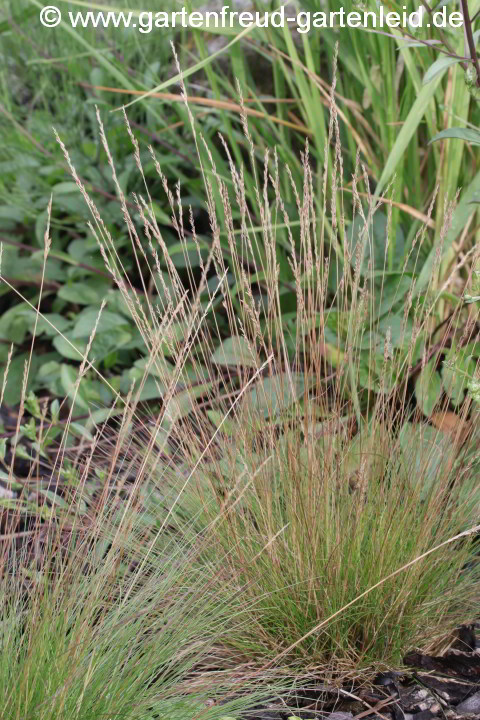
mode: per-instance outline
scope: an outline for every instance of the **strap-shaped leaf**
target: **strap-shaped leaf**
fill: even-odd
[[[430,144],[439,140],[451,138],[463,140],[475,145],[480,145],[480,131],[470,128],[453,127],[441,131],[432,138],[429,142]]]
[[[443,74],[443,71],[452,65],[462,62],[462,58],[458,58],[442,55],[430,66],[424,76],[423,81],[423,85],[425,85],[432,81],[435,77],[441,73]]]

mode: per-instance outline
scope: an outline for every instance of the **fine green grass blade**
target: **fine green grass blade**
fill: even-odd
[[[399,133],[392,149],[388,157],[383,170],[376,187],[375,192],[375,198],[379,197],[382,192],[393,175],[397,166],[404,154],[410,141],[417,130],[428,107],[441,81],[446,70],[438,74],[432,82],[427,85],[422,87]]]
[[[19,14],[14,16],[15,25],[22,25],[28,21],[32,17],[36,15],[37,13],[36,9],[31,7],[27,7]],[[0,22],[0,34],[7,32],[12,30],[12,24],[7,20],[3,20],[5,21]]]
[[[62,20],[59,26],[67,32],[74,40],[82,45],[95,57],[96,61],[108,71],[123,87],[129,89],[132,85],[132,79],[128,77],[123,73],[99,51],[91,46],[70,24],[63,20]],[[30,0],[37,8],[41,9],[45,6],[37,0]],[[140,86],[135,89],[143,89],[145,88]]]
[[[475,203],[480,202],[480,170],[462,194],[460,200],[452,218],[452,224],[443,242],[443,249],[442,258],[444,258],[461,231],[465,226],[471,214],[477,211]],[[414,297],[419,296],[428,284],[431,277],[436,252],[440,242],[440,238],[438,238],[423,265],[414,291]]]
[[[438,68],[438,73],[436,73],[431,82],[423,86],[419,92],[397,137],[394,145],[387,159],[375,191],[375,197],[379,197],[382,192],[393,175],[421,121],[443,78],[449,67],[444,66]],[[458,53],[462,55],[463,43],[463,37],[458,36],[457,49]],[[476,2],[472,3],[471,12],[473,16],[480,6],[480,2]]]
[[[125,108],[130,107],[138,102],[145,100],[150,95],[156,92],[160,92],[173,85],[178,83],[182,77],[186,78],[211,64],[213,60],[226,52],[234,45],[254,30],[254,26],[246,28],[240,33],[224,47],[213,53],[208,57],[198,62],[188,69],[179,74],[178,74],[161,84],[147,92],[139,98],[135,99],[126,105]]]

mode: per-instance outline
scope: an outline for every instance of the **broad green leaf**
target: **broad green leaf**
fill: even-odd
[[[14,482],[16,481],[12,480],[8,473],[2,470],[0,470],[0,479],[7,481],[12,489],[15,490],[22,490],[24,486],[23,485],[22,483]]]
[[[383,317],[378,324],[374,324],[374,330],[365,332],[361,337],[360,342],[355,342],[356,346],[363,350],[369,349],[376,350],[383,359],[385,344],[388,333],[390,336],[389,341],[392,348],[397,348],[409,342],[412,330],[412,323],[407,320],[405,327],[403,327],[404,321],[403,315],[396,314],[394,315],[388,314]]]
[[[380,296],[380,291],[377,290],[375,294],[375,306],[376,304],[374,319],[382,317],[391,310],[393,306],[402,301],[404,297],[410,289],[412,284],[412,278],[406,275],[400,273],[396,276],[387,276],[383,278],[383,287],[381,287],[381,299]]]
[[[46,313],[38,316],[35,333],[37,337],[44,334],[50,337],[55,337],[59,332],[63,332],[71,325],[71,321],[67,318],[57,313]],[[27,320],[29,332],[33,334],[37,313],[31,309],[20,309],[19,315],[22,315]]]
[[[102,406],[109,405],[113,398],[111,390],[102,382],[93,379],[87,375],[82,378],[79,385],[78,391],[75,397],[75,401],[79,407],[86,409],[92,406]],[[75,366],[63,364],[60,371],[60,376],[64,392],[70,394],[70,399],[73,400],[73,390],[78,377],[78,370]]]
[[[25,213],[20,209],[9,205],[5,205],[0,207],[0,220],[10,220],[14,223],[20,223],[24,222],[25,218]],[[0,172],[2,172],[1,167],[0,168]],[[4,225],[4,223],[1,224]]]
[[[43,333],[47,336],[52,337],[57,336],[58,332],[63,332],[71,325],[71,321],[67,318],[57,313],[45,313],[44,315],[38,317],[36,332],[37,336]],[[31,330],[33,333],[33,325]]]
[[[451,138],[463,140],[469,142],[474,145],[480,145],[480,131],[475,129],[467,128],[453,127],[444,130],[435,135],[429,142],[429,144],[439,140]]]
[[[4,312],[0,319],[0,338],[19,344],[23,343],[29,331],[29,319],[25,315],[25,308],[20,305],[16,305]]]
[[[99,408],[90,412],[89,417],[85,424],[85,428],[88,430],[92,430],[102,423],[109,419],[113,418],[125,412],[125,409],[120,407],[116,408],[108,407],[106,408]]]
[[[83,391],[83,381],[80,382],[77,390],[75,393],[75,384],[78,379],[78,371],[72,365],[62,364],[60,370],[60,378],[65,393],[72,403],[75,398],[75,403],[84,410],[88,410],[89,404],[87,399]]]
[[[407,345],[410,341],[413,330],[413,321],[408,317],[404,325],[404,314],[397,314],[393,315],[389,314],[383,317],[378,324],[377,331],[386,339],[388,329],[390,329],[390,341],[393,348],[399,347]]]
[[[134,366],[145,372],[148,366],[148,373],[162,380],[171,380],[174,376],[174,369],[170,363],[161,355],[157,355],[157,356],[152,363],[149,358],[141,358],[135,361]]]
[[[50,406],[50,410],[52,425],[54,425],[58,422],[59,416],[60,406],[59,401],[56,397],[52,402]]]
[[[192,387],[176,394],[174,396],[168,403],[165,409],[165,417],[168,422],[173,422],[187,415],[192,411],[194,400],[208,394],[208,393],[213,387],[213,382],[205,383],[204,384]]]
[[[428,69],[424,76],[423,81],[424,85],[432,81],[438,74],[443,73],[446,69],[452,65],[462,62],[462,59],[443,55],[435,61]]]
[[[374,352],[380,352],[383,348],[385,340],[385,337],[374,331],[366,331],[354,339],[355,348],[356,347],[362,350],[366,350],[370,349]]]
[[[39,401],[34,392],[30,392],[25,400],[25,406],[27,410],[33,417],[37,419],[41,419],[42,413]],[[35,423],[32,424],[35,426]]]
[[[89,360],[94,360],[96,365],[105,357],[110,353],[116,349],[124,347],[129,343],[132,337],[131,333],[126,331],[124,326],[111,328],[108,332],[97,334],[94,338],[90,349]],[[52,341],[55,348],[63,357],[80,362],[86,350],[89,338],[85,336],[77,338],[73,336],[73,332],[69,331],[62,336],[58,336]]]
[[[119,387],[119,392],[126,394],[130,390],[133,380],[135,383],[132,397],[137,398],[137,394],[141,386],[142,389],[139,396],[139,400],[149,400],[163,397],[164,393],[166,392],[167,386],[154,376],[150,374],[144,377],[145,374],[143,370],[137,367],[133,367],[123,372]]]
[[[54,197],[55,199],[55,195],[71,193],[75,192],[78,193],[79,189],[77,185],[74,181],[64,181],[66,182],[61,182],[55,185],[53,189]]]
[[[340,460],[348,476],[357,471],[363,467],[367,475],[371,477],[383,477],[388,457],[387,446],[389,444],[387,435],[382,425],[378,424],[365,432],[359,432],[352,441],[345,446],[340,456]]]
[[[98,245],[94,239],[75,239],[68,246],[68,256],[66,253],[62,253],[64,261],[72,263],[73,261],[82,262],[91,265],[92,263],[92,256],[96,255],[100,256]],[[59,256],[58,252],[55,256]],[[101,260],[103,268],[103,260]]]
[[[270,414],[274,415],[285,410],[303,395],[305,388],[305,381],[303,373],[291,373],[292,384],[291,385],[288,373],[281,373],[272,377],[260,378],[245,394],[242,402],[247,407],[258,410],[267,418]]]
[[[476,365],[475,359],[464,351],[458,351],[453,345],[444,359],[442,370],[442,383],[445,391],[453,405],[457,406],[462,402],[469,378],[473,377]]]
[[[30,258],[23,258],[19,259],[20,264],[14,272],[14,276],[20,277],[24,280],[31,277],[34,282],[39,280],[45,269],[45,280],[55,280],[62,283],[66,281],[66,274],[60,263],[56,259],[50,258],[44,267],[44,250],[39,250],[31,254]],[[43,238],[42,243],[43,246]]]
[[[102,312],[99,319],[99,308],[87,308],[79,314],[72,333],[72,338],[89,337],[95,326],[98,319],[98,324],[96,334],[107,333],[113,329],[122,328],[130,334],[130,327],[128,322],[124,316],[104,310]]]
[[[21,397],[24,374],[25,362],[29,357],[29,353],[21,353],[13,358],[10,365],[7,378],[7,383],[3,400],[5,405],[10,406],[14,406],[19,403]],[[43,358],[34,352],[31,361],[27,384],[27,393],[37,387],[36,382],[37,374]],[[0,369],[0,382],[3,382],[3,378],[5,367]]]
[[[212,423],[217,428],[221,426],[222,432],[230,437],[234,437],[236,432],[238,432],[238,428],[235,422],[229,418],[225,418],[224,414],[215,410],[207,410],[207,415]]]
[[[53,345],[58,352],[65,358],[80,362],[86,349],[87,341],[84,339],[77,339],[74,343],[73,338],[70,337],[71,333],[66,333],[65,337],[57,336],[53,341]],[[69,339],[74,346],[73,348],[68,341]]]
[[[441,433],[435,428],[426,424],[405,422],[399,434],[399,440],[404,456],[403,466],[407,468],[408,475],[414,487],[420,486],[420,498],[424,499],[432,489],[436,479],[440,477],[442,466],[448,463],[451,458],[449,451],[451,444],[451,438],[446,434]]]
[[[107,356],[118,349],[126,348],[130,346],[132,338],[132,332],[123,326],[119,327],[112,328],[107,332],[102,332],[96,335],[93,340],[90,355],[90,359],[94,359],[97,364]]]
[[[202,242],[199,252],[194,242],[182,242],[168,247],[168,252],[176,268],[181,269],[189,267],[199,267],[201,261],[205,263],[208,257],[209,251],[208,247]],[[161,221],[165,223],[165,219]]]
[[[52,395],[63,395],[63,385],[61,384],[60,373],[61,364],[54,360],[47,362],[43,362],[38,371],[36,379],[40,388],[47,388]]]
[[[54,198],[55,207],[75,216],[85,217],[85,206],[83,198],[79,195],[76,195],[64,193],[64,194],[61,193]]]
[[[373,272],[382,272],[388,265],[387,245],[388,227],[388,219],[385,213],[377,210],[374,215],[368,228],[368,237],[361,217],[357,214],[347,233],[350,245],[350,253],[353,264],[355,260],[355,251],[358,241],[362,242],[364,246],[361,267],[362,274],[366,275],[370,262]],[[395,245],[394,268],[401,267],[404,253],[404,237],[402,229],[399,225],[396,230]],[[389,242],[393,241],[390,236]]]
[[[57,293],[59,297],[74,304],[87,305],[99,304],[103,299],[110,285],[96,279],[94,279],[80,283],[70,283],[63,286]]]
[[[468,381],[467,386],[470,396],[476,403],[480,403],[480,381],[474,378],[469,380]]]
[[[38,492],[46,497],[51,503],[60,507],[67,510],[70,506],[63,498],[53,491],[46,489],[38,488]]]
[[[442,394],[442,382],[439,373],[435,371],[436,359],[435,355],[425,366],[418,376],[415,385],[415,396],[418,404],[424,414],[428,417],[431,415]]]
[[[348,312],[333,308],[327,312],[325,327],[325,339],[335,346],[338,342],[341,350],[344,346],[344,341],[346,341],[348,332]]]
[[[215,351],[212,356],[212,361],[220,365],[235,366],[244,366],[256,368],[257,364],[255,357],[252,357],[252,353],[246,340],[243,336],[234,336],[224,340],[221,344]]]
[[[77,422],[71,422],[69,428],[70,432],[79,436],[83,437],[89,441],[93,443],[94,439],[92,435],[81,423]]]

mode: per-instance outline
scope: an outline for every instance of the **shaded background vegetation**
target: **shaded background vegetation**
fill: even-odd
[[[464,80],[464,70],[457,64],[438,72],[431,83],[423,84],[423,76],[438,56],[431,46],[408,47],[399,30],[395,38],[353,29],[317,30],[301,35],[291,28],[248,31],[237,43],[235,31],[216,32],[155,29],[148,35],[132,29],[74,29],[65,23],[54,29],[42,28],[37,17],[42,4],[33,0],[3,2],[0,29],[2,64],[0,179],[2,275],[34,305],[38,302],[48,201],[53,192],[52,243],[41,304],[42,313],[80,349],[84,349],[103,296],[110,300],[93,353],[101,370],[109,375],[115,388],[126,391],[142,357],[142,343],[107,274],[96,242],[87,228],[88,211],[70,175],[52,130],[54,125],[110,230],[134,287],[148,293],[141,280],[145,267],[133,257],[121,208],[96,128],[95,105],[100,109],[122,189],[132,204],[131,192],[145,193],[119,107],[135,100],[127,114],[139,143],[145,174],[165,243],[186,287],[193,281],[170,219],[169,203],[146,146],[152,144],[171,188],[179,181],[185,208],[191,205],[199,240],[207,255],[210,229],[202,192],[202,179],[184,103],[172,97],[139,99],[138,93],[149,90],[179,94],[170,41],[175,43],[184,72],[200,67],[187,78],[191,110],[197,118],[219,173],[232,191],[228,162],[217,133],[224,135],[237,167],[243,162],[248,206],[255,207],[254,179],[239,114],[236,78],[244,95],[257,160],[275,147],[281,164],[287,164],[298,187],[304,174],[300,154],[308,138],[319,227],[322,220],[323,165],[329,118],[328,109],[335,42],[339,43],[336,89],[343,157],[343,205],[347,219],[351,214],[351,180],[357,153],[368,174],[359,185],[360,192],[382,192],[392,182],[388,195],[392,200],[387,261],[386,289],[400,308],[413,278],[420,298],[432,268],[433,249],[439,247],[446,198],[452,200],[461,186],[460,206],[445,244],[433,291],[440,286],[460,248],[465,253],[477,240],[477,217],[471,201],[480,196],[480,175],[476,171],[477,149],[461,140],[427,144],[438,131],[453,125],[478,124],[479,108]],[[29,388],[37,392],[63,396],[71,387],[79,357],[52,328],[40,320]],[[15,351],[4,401],[10,405],[18,403],[24,360],[29,349],[35,315],[6,284],[1,285],[0,359],[4,364],[12,341]],[[277,260],[280,266],[281,301],[286,324],[295,316],[296,300],[288,254],[288,235],[277,217]],[[332,306],[345,258],[326,220],[330,259],[329,289]],[[438,184],[438,195],[419,256],[414,256],[401,285],[398,273],[424,220]],[[382,268],[388,209],[382,206],[373,217],[372,230]],[[93,379],[83,385],[84,403],[109,404],[112,394]],[[282,193],[293,228],[299,220],[293,189],[287,174],[281,174]],[[435,310],[440,324],[455,305],[454,292],[442,295]],[[119,0],[113,7],[145,11],[142,3]],[[464,36],[457,32],[448,41],[462,52]],[[359,229],[346,222],[353,247]],[[262,296],[262,278],[252,283],[255,296]],[[223,315],[218,312],[219,334],[228,332]],[[61,10],[86,10],[85,6],[61,3]],[[418,38],[436,37],[434,29],[417,31]],[[198,272],[199,258],[192,251],[187,258]],[[336,336],[340,317],[331,316],[332,333]],[[301,2],[301,8],[314,11],[317,3]],[[469,272],[466,267],[458,279],[458,291]],[[345,9],[359,9],[347,0]],[[221,198],[216,194],[217,210],[221,210]],[[383,306],[379,317],[392,308]],[[225,233],[221,244],[228,251]],[[335,150],[328,147],[331,162]]]

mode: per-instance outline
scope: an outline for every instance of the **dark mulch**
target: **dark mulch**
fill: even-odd
[[[244,716],[245,720],[287,720],[292,717],[308,720],[323,718],[327,720],[359,720],[363,718],[381,718],[385,720],[430,720],[436,718],[447,720],[469,720],[480,719],[480,623],[459,627],[457,642],[441,656],[424,655],[418,652],[410,652],[404,658],[405,669],[398,671],[390,671],[379,674],[367,689],[364,685],[356,687],[354,682],[341,688],[329,687],[322,682],[297,691],[295,702],[290,698],[275,700]]]

